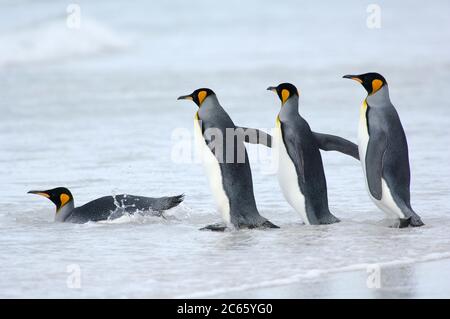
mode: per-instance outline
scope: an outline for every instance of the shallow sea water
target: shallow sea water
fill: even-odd
[[[206,3],[199,2],[188,6],[181,1],[117,6],[104,1],[79,1],[86,23],[75,37],[63,30],[65,9],[52,0],[41,3],[5,1],[0,12],[0,177],[0,297],[154,297],[181,297],[248,296],[247,291],[262,289],[258,297],[284,297],[282,287],[295,283],[316,286],[325,283],[331,275],[366,269],[368,265],[415,264],[432,260],[447,265],[450,257],[449,150],[450,117],[448,84],[450,80],[448,2],[433,2],[426,10],[414,4],[405,11],[403,6],[382,2],[383,25],[380,30],[368,30],[365,24],[367,4],[351,1],[342,6],[335,4],[302,5],[292,0],[277,6],[271,2],[215,4],[210,10],[200,10]],[[353,82],[340,79],[342,75],[375,70],[384,74],[390,84],[391,98],[398,110],[408,138],[412,173],[412,204],[427,225],[421,228],[400,230],[386,227],[383,214],[369,201],[359,162],[336,153],[322,153],[327,178],[330,208],[343,222],[327,226],[304,226],[283,198],[275,176],[267,171],[267,149],[252,145],[247,147],[250,153],[256,199],[261,214],[282,228],[277,230],[248,230],[219,233],[197,231],[200,227],[219,220],[201,165],[193,160],[193,117],[197,106],[175,98],[203,85],[212,88],[237,125],[272,129],[280,105],[266,87],[286,80],[297,84],[301,92],[300,111],[315,131],[331,133],[356,141],[360,102],[364,99],[364,89]],[[54,205],[42,198],[26,194],[29,189],[46,189],[59,186],[69,187],[79,205],[104,195],[124,193],[147,196],[186,194],[185,202],[169,212],[167,220],[154,217],[125,217],[111,222],[80,225],[53,223]],[[81,289],[68,288],[72,267],[80,267]],[[182,144],[188,151],[184,158],[174,151]],[[344,292],[352,284],[329,287]],[[18,13],[31,6],[19,20]],[[306,296],[297,291],[287,296]]]

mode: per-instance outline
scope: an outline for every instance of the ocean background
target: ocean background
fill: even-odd
[[[366,23],[370,1],[213,1],[77,1],[81,11],[80,29],[67,27],[69,1],[0,0],[0,297],[118,298],[231,297],[450,297],[450,204],[449,200],[450,68],[450,3],[446,1],[376,1],[381,10],[381,28],[369,28]],[[261,128],[270,132],[281,105],[266,87],[292,81],[300,90],[300,112],[315,131],[337,134],[356,142],[360,104],[366,95],[363,87],[340,77],[344,75],[373,71],[384,74],[390,86],[391,98],[400,115],[409,143],[412,178],[412,204],[427,226],[399,230],[386,227],[383,213],[368,199],[359,162],[337,153],[322,153],[327,179],[330,208],[343,222],[327,226],[305,226],[283,198],[276,177],[267,170],[268,149],[249,145],[256,201],[261,214],[280,226],[281,230],[246,230],[221,233],[201,232],[197,228],[219,221],[203,169],[193,156],[193,121],[196,105],[175,99],[200,87],[212,88],[237,125]],[[29,189],[47,189],[62,186],[70,188],[77,206],[105,195],[124,193],[147,196],[186,194],[185,202],[168,213],[168,219],[129,216],[110,222],[79,225],[54,223],[54,204],[42,198],[26,194]],[[375,265],[381,269],[381,289],[366,288],[367,273]],[[70,288],[74,267],[81,272],[81,288]],[[181,145],[192,152],[182,156],[175,151]]]

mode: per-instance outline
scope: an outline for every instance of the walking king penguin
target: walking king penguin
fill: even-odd
[[[300,215],[305,224],[310,225],[329,224],[339,222],[338,218],[331,214],[328,205],[326,178],[324,172],[321,155],[319,149],[339,151],[358,159],[358,148],[355,144],[336,136],[312,132],[308,124],[298,112],[299,94],[297,88],[289,83],[283,83],[275,87],[267,88],[276,93],[281,100],[281,109],[276,120],[276,132],[273,144],[278,160],[278,180],[285,198],[288,202]]]
[[[379,208],[387,214],[389,218],[399,220],[399,227],[416,226],[424,225],[420,217],[412,210],[410,202],[410,172],[407,140],[397,112],[390,100],[388,85],[384,77],[377,73],[368,73],[359,75],[345,75],[344,78],[352,79],[362,84],[368,95],[361,105],[358,138],[359,152],[369,194],[372,199]]]
[[[194,120],[196,143],[208,176],[210,186],[215,201],[225,223],[216,224],[207,226],[203,229],[222,231],[228,228],[279,228],[258,213],[253,190],[252,175],[244,142],[257,143],[271,147],[271,139],[269,135],[256,129],[237,127],[219,103],[215,93],[211,90],[206,88],[199,88],[189,95],[181,96],[177,99],[185,99],[194,101],[199,108]]]
[[[137,213],[161,216],[164,211],[174,207],[182,202],[184,196],[180,195],[171,197],[166,197],[156,198],[128,195],[105,196],[92,201],[82,206],[74,208],[74,199],[70,191],[66,188],[62,187],[52,189],[43,191],[29,191],[28,193],[40,195],[49,199],[56,205],[56,210],[55,221],[61,222],[84,223],[91,221],[99,221],[117,218],[125,214],[132,214]]]

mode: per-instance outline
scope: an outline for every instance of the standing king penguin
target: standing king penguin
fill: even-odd
[[[216,95],[211,89],[205,88],[196,89],[192,94],[178,97],[178,101],[184,99],[194,101],[199,108],[194,120],[195,132],[197,147],[203,157],[202,160],[216,204],[225,224],[221,223],[207,226],[201,229],[217,231],[222,231],[230,227],[237,229],[244,228],[279,228],[268,220],[260,215],[257,208],[254,196],[251,170],[244,142],[257,143],[271,147],[271,139],[269,135],[259,130],[237,127],[227,113],[219,103]]]
[[[387,214],[389,218],[399,220],[398,227],[417,226],[425,225],[411,207],[410,200],[410,170],[407,140],[398,114],[390,99],[388,85],[384,77],[377,73],[367,73],[359,75],[345,75],[344,78],[352,79],[362,84],[368,95],[361,105],[358,138],[359,152],[367,187],[371,198],[378,207]]]
[[[56,206],[55,222],[85,223],[91,221],[98,221],[115,219],[125,214],[133,214],[137,213],[146,214],[151,213],[151,215],[162,216],[163,212],[180,204],[183,200],[184,195],[169,197],[154,198],[148,197],[129,195],[124,194],[113,196],[105,196],[87,203],[79,207],[75,207],[74,203],[74,199],[70,191],[66,188],[62,187],[52,189],[43,191],[29,191],[28,193],[40,195],[52,201]]]
[[[303,222],[308,225],[332,224],[340,221],[329,211],[326,180],[319,148],[328,151],[338,151],[353,157],[359,159],[357,145],[337,136],[312,132],[309,125],[299,113],[299,94],[297,88],[289,83],[283,83],[275,87],[269,87],[268,90],[275,92],[281,100],[281,109],[276,119],[276,128],[274,142],[274,148],[278,161],[278,178],[284,197],[300,216]]]

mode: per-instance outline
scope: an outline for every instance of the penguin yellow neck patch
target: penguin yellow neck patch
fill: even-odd
[[[287,89],[283,89],[281,93],[282,104],[284,104],[286,102],[290,95],[289,91]]]
[[[367,102],[366,99],[365,99],[362,104],[360,108],[360,118],[361,122],[362,120],[366,121],[367,106]]]
[[[205,91],[201,91],[198,93],[198,97],[199,105],[201,105],[202,104],[207,95],[207,92]]]
[[[364,117],[367,110],[367,100],[365,99],[362,104],[361,107],[361,113],[364,114]]]
[[[377,92],[383,85],[383,82],[381,80],[377,79],[376,79],[372,81],[372,93],[370,94],[373,94]]]

